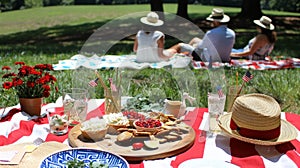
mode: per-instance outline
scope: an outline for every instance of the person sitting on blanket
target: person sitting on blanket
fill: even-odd
[[[274,30],[275,28],[270,18],[266,16],[262,16],[260,20],[256,20],[252,21],[257,25],[257,30],[259,33],[253,38],[248,42],[248,45],[241,49],[232,49],[231,58],[243,58],[243,57],[250,60],[265,60],[266,56],[270,54],[274,47],[275,41],[276,43],[277,37],[276,33]]]
[[[170,48],[175,50],[179,53],[186,53],[194,58],[193,60],[198,61],[202,61],[225,62],[230,62],[230,53],[233,46],[235,42],[235,32],[231,29],[227,27],[227,23],[230,21],[230,17],[224,13],[223,9],[219,8],[214,8],[211,14],[205,19],[211,22],[214,28],[206,32],[203,39],[196,37],[191,40],[188,44],[184,43],[180,43],[175,45]],[[209,57],[208,59],[204,51],[207,49],[207,53]]]
[[[164,23],[161,19],[160,21],[158,14],[154,12],[149,12],[146,17],[143,17],[139,20],[146,26],[142,28],[148,30],[139,30],[136,36],[134,44],[133,51],[136,52],[136,58],[137,62],[149,62],[149,63],[165,61],[169,60],[175,53],[174,49],[172,54],[172,50],[165,50],[164,47],[165,36],[161,31],[153,30],[156,26],[160,26]]]

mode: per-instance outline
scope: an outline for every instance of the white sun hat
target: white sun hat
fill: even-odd
[[[268,17],[266,16],[262,16],[259,20],[254,20],[253,22],[257,25],[265,29],[274,30],[275,28],[276,27],[272,24],[272,20]]]
[[[220,8],[213,8],[212,12],[209,16],[209,17],[206,18],[206,20],[213,21],[217,21],[223,23],[229,22],[230,21],[230,17],[228,15],[224,14],[224,10]]]
[[[161,20],[159,18],[158,14],[154,12],[149,12],[151,13],[148,13],[146,17],[142,17],[140,20],[142,23],[153,26],[160,26],[164,24],[165,23]]]

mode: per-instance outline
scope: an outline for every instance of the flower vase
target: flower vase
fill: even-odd
[[[22,111],[25,112],[31,116],[40,116],[41,112],[42,102],[43,104],[43,98],[19,98],[19,100],[21,108]]]

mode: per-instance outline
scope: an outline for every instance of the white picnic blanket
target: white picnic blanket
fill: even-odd
[[[156,68],[161,68],[169,66],[173,68],[184,68],[189,66],[191,62],[191,58],[186,56],[180,55],[178,54],[166,61],[155,63],[140,63],[136,62],[136,55],[124,55],[120,56],[114,55],[108,55],[102,56],[94,55],[90,57],[89,57],[79,54],[73,56],[69,59],[59,61],[58,64],[53,64],[54,71],[55,70],[65,70],[76,69],[80,67],[83,67],[91,69],[105,69],[124,68],[133,69]]]

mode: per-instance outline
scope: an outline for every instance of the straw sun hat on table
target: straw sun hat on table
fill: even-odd
[[[220,117],[219,125],[222,130],[231,137],[246,142],[254,144],[263,145],[275,145],[287,142],[292,140],[296,138],[298,134],[296,128],[291,124],[287,121],[281,119],[281,109],[279,105],[275,99],[269,96],[262,94],[252,93],[254,94],[249,94],[238,97],[235,101],[232,108],[232,112],[224,115]]]

